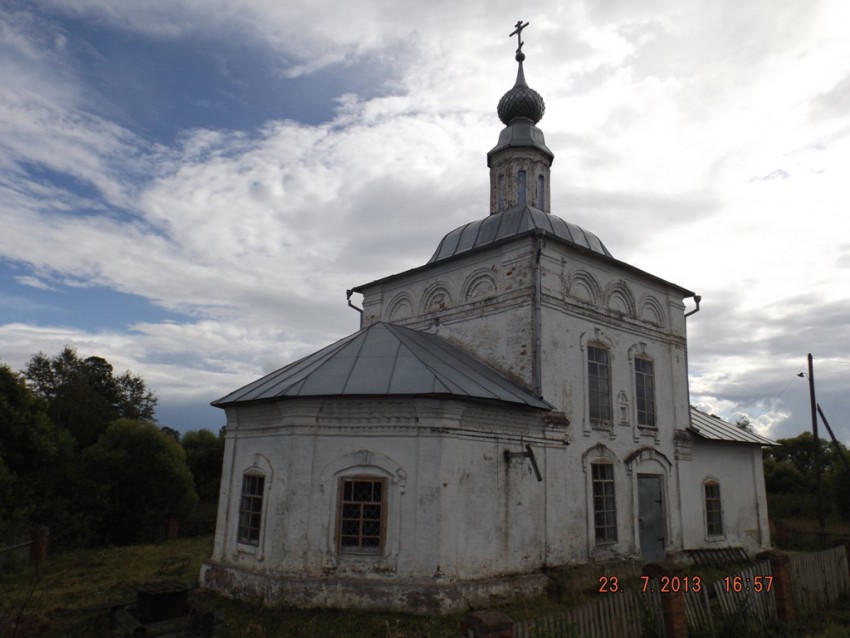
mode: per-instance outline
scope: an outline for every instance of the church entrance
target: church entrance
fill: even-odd
[[[661,477],[656,475],[638,475],[638,501],[639,515],[638,522],[640,538],[640,547],[642,558],[648,562],[664,560],[665,556],[665,528],[664,521]]]

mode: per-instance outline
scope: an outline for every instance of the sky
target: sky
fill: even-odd
[[[359,329],[359,315],[346,306],[345,289],[426,263],[445,232],[489,214],[487,156],[501,129],[495,105],[515,79],[513,26],[519,18],[531,24],[523,33],[526,79],[547,101],[540,126],[554,155],[551,212],[598,235],[616,258],[702,295],[701,310],[688,320],[691,402],[733,422],[747,416],[760,433],[780,439],[812,428],[805,355],[813,353],[817,398],[840,440],[850,442],[850,177],[850,5],[842,0],[646,0],[540,0],[527,6],[497,1],[243,0],[3,0],[0,11],[0,361],[20,370],[36,351],[54,355],[67,345],[140,375],[159,397],[158,422],[182,431],[223,426],[224,414],[208,402]]]

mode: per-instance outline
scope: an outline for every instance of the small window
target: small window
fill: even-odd
[[[502,212],[505,208],[505,175],[499,175],[498,179],[497,206],[497,210]]]
[[[526,170],[519,170],[517,176],[517,192],[518,204],[522,205],[526,204],[527,197],[526,194]]]
[[[603,347],[590,345],[588,349],[589,414],[591,421],[611,422],[611,405],[610,372],[608,351]]]
[[[654,373],[653,362],[646,358],[636,357],[635,362],[636,398],[637,408],[637,421],[639,425],[652,426],[656,426],[654,395]]]
[[[241,543],[255,546],[259,544],[261,527],[263,502],[264,476],[255,474],[245,474],[243,478],[239,516],[238,541]]]
[[[706,531],[708,536],[722,536],[723,532],[722,513],[721,509],[720,488],[718,481],[709,480],[704,483],[705,497],[706,525]]]
[[[365,477],[343,478],[340,483],[340,498],[337,535],[339,551],[343,553],[366,554],[382,554],[385,539],[386,503],[386,479]]]
[[[545,211],[545,179],[543,175],[538,175],[537,182],[537,187],[538,203],[537,207],[541,210]]]
[[[616,510],[614,484],[613,465],[609,463],[593,463],[591,467],[592,471],[592,486],[594,517],[595,537],[597,543],[609,543],[616,542],[617,538]]]

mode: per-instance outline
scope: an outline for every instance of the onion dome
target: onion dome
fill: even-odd
[[[516,59],[519,64],[516,82],[514,86],[502,96],[498,104],[497,113],[501,121],[506,125],[516,118],[521,117],[527,118],[535,124],[540,121],[545,111],[545,103],[539,93],[529,87],[525,80],[523,68],[524,55],[521,51],[516,54]]]

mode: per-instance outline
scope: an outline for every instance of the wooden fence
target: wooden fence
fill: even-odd
[[[598,599],[559,614],[532,620],[518,621],[514,623],[514,638],[631,638],[642,635],[648,623],[662,626],[660,594],[641,593],[626,589],[622,589],[617,592],[606,594]]]
[[[733,632],[742,635],[759,635],[778,618],[771,562],[764,560],[713,583],[707,583],[696,592],[684,591],[685,615],[689,628],[701,636],[729,635]],[[603,595],[598,599],[551,616],[514,622],[514,638],[628,638],[645,635],[665,636],[658,583],[653,580],[644,592],[627,589]],[[850,593],[850,574],[846,549],[843,545],[826,550],[790,556],[789,566],[794,607],[798,616],[809,615],[833,604],[842,595]]]
[[[844,545],[813,553],[791,555],[789,568],[791,572],[792,592],[796,613],[802,616],[813,613],[834,603],[840,595],[850,592],[850,572],[848,572],[848,559],[846,549]]]

